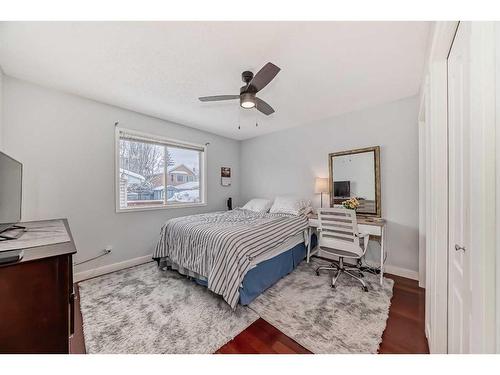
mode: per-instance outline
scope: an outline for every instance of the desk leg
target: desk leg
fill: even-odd
[[[308,239],[307,251],[307,255],[306,260],[308,264],[310,259],[311,243],[311,227],[308,227],[307,231]]]
[[[381,237],[380,256],[380,284],[382,287],[383,283],[384,266],[385,246],[385,226],[383,226],[381,230]]]

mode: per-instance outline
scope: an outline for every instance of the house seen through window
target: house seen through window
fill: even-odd
[[[204,177],[201,173],[204,154],[204,149],[200,146],[184,146],[180,143],[155,138],[151,136],[137,136],[126,131],[119,131],[119,171],[118,175],[119,187],[119,209],[126,209],[159,207],[173,205],[177,206],[191,204],[204,203],[202,192],[203,188],[202,183]]]

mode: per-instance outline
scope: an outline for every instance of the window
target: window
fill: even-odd
[[[116,136],[117,140],[117,152],[116,195],[117,211],[189,206],[206,204],[204,167],[206,151],[204,146],[196,145],[152,135],[145,134],[125,129],[117,128]]]

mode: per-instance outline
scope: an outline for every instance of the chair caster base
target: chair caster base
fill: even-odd
[[[333,289],[336,289],[336,285],[331,285],[332,290]]]
[[[368,292],[368,287],[364,286],[363,288],[364,292]]]
[[[316,275],[319,276],[320,276],[320,272],[318,271],[316,271]]]

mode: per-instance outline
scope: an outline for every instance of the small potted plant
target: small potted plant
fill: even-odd
[[[356,210],[360,205],[360,204],[356,197],[354,197],[342,202],[342,206],[347,209]]]

